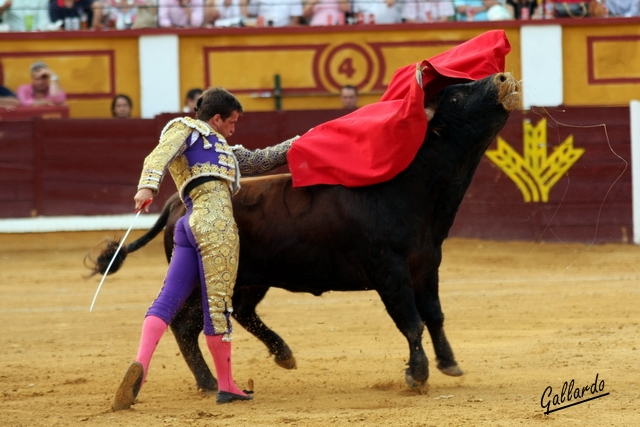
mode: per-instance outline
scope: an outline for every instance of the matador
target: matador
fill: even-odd
[[[197,286],[201,287],[205,338],[213,359],[218,379],[217,403],[227,403],[237,400],[249,400],[254,396],[238,388],[233,379],[231,367],[232,295],[237,273],[239,253],[239,236],[232,209],[231,195],[239,189],[241,175],[251,176],[265,173],[286,163],[286,155],[296,137],[267,149],[248,150],[240,145],[228,146],[226,139],[232,135],[242,110],[241,104],[232,94],[221,88],[211,88],[204,92],[198,102],[195,119],[185,117],[171,120],[162,131],[159,144],[146,158],[135,198],[136,209],[148,209],[148,203],[158,191],[164,174],[168,169],[187,209],[185,215],[177,221],[174,234],[174,250],[162,289],[146,314],[136,361],[129,368],[115,396],[114,410],[127,409],[133,404],[142,385],[146,379],[150,361],[157,344],[171,322],[188,297]]]

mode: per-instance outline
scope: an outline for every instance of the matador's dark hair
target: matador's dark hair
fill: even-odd
[[[237,98],[225,89],[218,87],[206,89],[198,100],[195,108],[196,114],[196,118],[203,121],[207,121],[219,113],[221,117],[225,121],[235,110],[239,113],[243,113],[243,109],[241,104]]]

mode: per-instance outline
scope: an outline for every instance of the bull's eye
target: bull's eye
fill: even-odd
[[[456,105],[457,103],[457,97],[456,99],[455,97],[451,99],[450,102],[452,105]]]

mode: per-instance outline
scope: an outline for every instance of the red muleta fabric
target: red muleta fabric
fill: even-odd
[[[367,186],[390,180],[408,166],[414,158],[425,137],[428,124],[423,101],[429,99],[441,89],[452,84],[482,79],[490,75],[505,71],[505,58],[511,48],[503,30],[493,30],[482,34],[447,51],[421,62],[408,65],[397,70],[380,101],[360,108],[352,113],[313,128],[293,144],[287,156],[294,187],[300,187],[319,184],[343,185],[349,187]],[[418,83],[416,67],[422,69],[422,86]]]

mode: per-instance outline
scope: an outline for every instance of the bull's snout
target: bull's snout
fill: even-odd
[[[493,81],[498,90],[498,103],[502,104],[506,111],[511,112],[520,106],[520,83],[513,77],[511,73],[506,72],[504,73],[499,73],[494,76]]]

